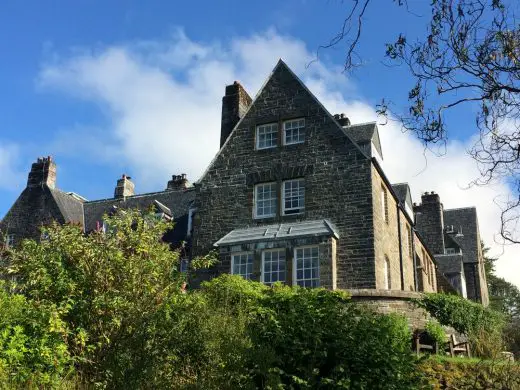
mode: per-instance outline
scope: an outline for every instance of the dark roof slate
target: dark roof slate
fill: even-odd
[[[348,126],[342,127],[349,137],[361,147],[368,146],[373,143],[381,157],[383,157],[381,144],[379,134],[378,128],[376,122],[371,122],[367,123],[355,124]],[[369,156],[373,157],[369,148],[364,148],[365,152],[369,152]]]
[[[398,198],[399,202],[401,202],[404,206],[407,202],[411,207],[411,197],[409,185],[406,183],[400,183],[396,184],[392,184],[392,187]]]
[[[479,262],[478,254],[480,244],[479,240],[478,223],[476,208],[474,207],[467,208],[461,208],[444,210],[443,216],[444,218],[444,226],[450,225],[454,225],[454,231],[460,234],[451,234],[450,236],[454,242],[458,244],[462,250],[464,255],[464,262]]]
[[[157,207],[156,201],[167,207],[168,211],[170,211],[171,215],[178,225],[185,220],[187,223],[187,218],[183,218],[188,214],[190,206],[195,198],[195,192],[192,188],[187,190],[169,190],[158,192],[143,194],[122,198],[113,198],[109,199],[85,202],[84,204],[85,216],[85,231],[88,232],[96,229],[97,223],[102,221],[103,215],[113,210],[114,206],[121,209],[136,208],[144,210],[152,206]],[[177,229],[183,229],[182,225],[177,227]]]
[[[79,223],[84,227],[84,218],[83,201],[73,196],[58,189],[53,189],[49,188],[50,192],[58,207],[66,223]]]

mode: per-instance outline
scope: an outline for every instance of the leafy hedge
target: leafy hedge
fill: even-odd
[[[503,361],[485,361],[473,359],[449,359],[437,357],[432,358],[423,359],[418,366],[418,368],[428,383],[429,389],[436,390],[520,390],[520,364]]]
[[[453,295],[434,293],[427,293],[423,298],[415,300],[416,304],[423,308],[443,325],[453,327],[455,330],[468,336],[473,346],[473,350],[479,355],[485,357],[494,357],[503,347],[502,332],[505,323],[503,315],[484,306],[459,296]]]

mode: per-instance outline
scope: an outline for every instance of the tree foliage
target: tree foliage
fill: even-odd
[[[475,184],[487,184],[496,179],[504,179],[520,194],[520,25],[516,19],[520,9],[520,3],[514,0],[432,0],[427,7],[431,13],[423,36],[411,37],[401,32],[394,41],[386,44],[383,57],[392,65],[403,65],[409,70],[413,83],[406,97],[408,103],[405,108],[393,110],[392,115],[398,118],[405,129],[413,132],[427,145],[446,142],[448,133],[447,112],[461,106],[465,106],[476,114],[474,125],[480,135],[469,152],[477,162],[482,176],[475,179]],[[378,3],[372,0],[356,0],[348,3],[345,20],[339,32],[326,47],[346,43],[345,70],[351,70],[362,63],[358,50],[364,20],[371,11],[376,12]],[[517,222],[520,217],[520,198],[503,200],[502,236],[510,242],[520,242],[517,229]],[[391,114],[389,105],[384,100],[377,110],[384,115]],[[393,0],[395,4],[408,10],[410,5],[407,0]]]

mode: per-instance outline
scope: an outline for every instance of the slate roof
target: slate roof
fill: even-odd
[[[478,262],[478,249],[480,244],[479,239],[477,213],[475,207],[471,207],[467,208],[461,208],[444,210],[444,226],[454,225],[454,232],[459,232],[459,234],[450,234],[451,239],[458,244],[462,250],[464,255],[464,262]]]
[[[69,194],[58,189],[49,188],[50,192],[58,207],[66,223],[72,222],[73,223],[80,223],[83,227],[84,223],[84,216],[83,201]]]
[[[373,143],[380,156],[383,157],[381,144],[378,129],[376,122],[369,122],[367,123],[353,124],[349,126],[344,126],[343,129],[351,139],[355,142],[372,158],[370,147],[371,143]]]
[[[217,246],[232,245],[242,243],[246,243],[262,241],[285,240],[289,239],[313,236],[332,236],[339,238],[337,231],[330,221],[325,220],[319,220],[298,222],[269,225],[240,229],[236,229],[227,234],[213,245]]]
[[[187,190],[169,190],[158,192],[136,195],[123,198],[114,198],[85,202],[84,205],[85,223],[84,225],[86,233],[96,229],[97,223],[102,221],[103,215],[113,210],[114,206],[121,209],[136,208],[145,210],[152,206],[158,207],[156,201],[165,206],[165,208],[159,207],[165,213],[171,215],[177,223],[177,228],[174,230],[181,230],[186,221],[190,206],[195,198],[195,192],[192,188]]]
[[[436,255],[435,258],[437,265],[439,269],[443,274],[447,274],[462,273],[463,271],[463,254],[453,254],[451,255]]]
[[[392,187],[398,198],[399,202],[401,202],[404,206],[407,202],[411,207],[411,200],[410,189],[408,183],[399,183],[395,184],[392,184]]]

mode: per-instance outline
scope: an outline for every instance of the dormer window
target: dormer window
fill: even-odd
[[[456,254],[456,249],[454,248],[446,248],[445,250],[445,254],[449,255]]]
[[[263,149],[272,148],[277,146],[278,134],[278,123],[272,123],[268,124],[260,125],[256,127],[256,149],[258,150]]]
[[[305,120],[302,118],[296,119],[283,122],[284,136],[284,145],[303,143],[305,140]]]
[[[282,194],[283,198],[282,202],[283,206],[283,215],[301,214],[304,210],[304,196],[305,192],[304,179],[299,179],[295,180],[290,180],[283,182],[283,190]]]

